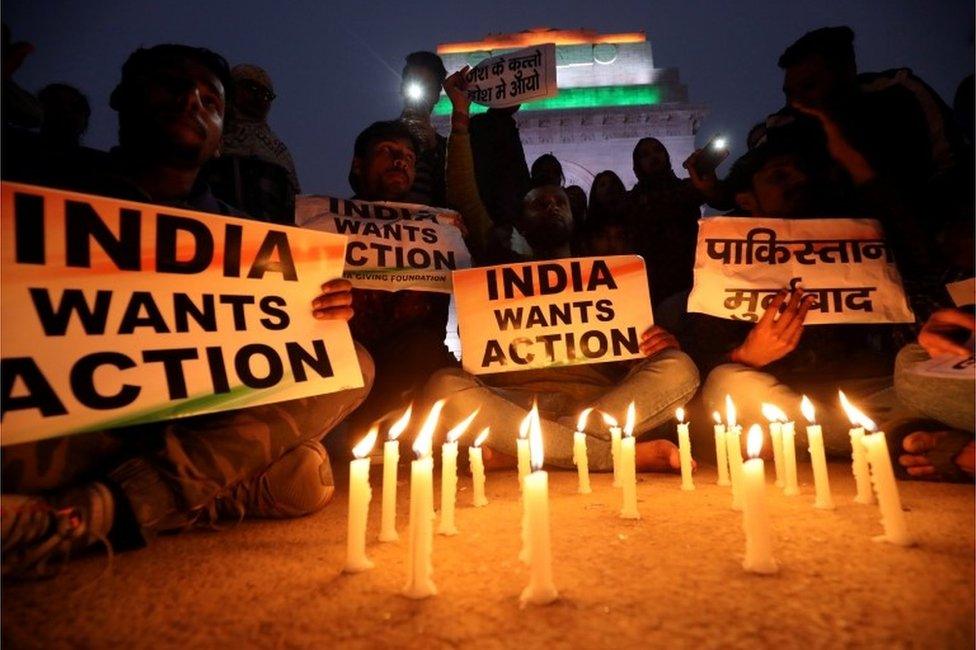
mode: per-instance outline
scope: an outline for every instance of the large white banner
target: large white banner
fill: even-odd
[[[347,322],[314,319],[311,306],[324,282],[341,276],[346,240],[340,236],[261,222],[3,182],[0,208],[2,271],[0,331],[2,335],[2,444],[6,445],[77,432],[116,427],[249,406],[362,387],[363,381]]]
[[[413,204],[359,201],[326,196],[309,195],[296,197],[296,224],[302,227],[345,235],[349,239],[343,277],[351,281],[355,288],[394,291],[407,289],[446,293],[452,292],[451,271],[471,267],[471,259],[460,229],[460,215],[454,211]]]
[[[558,92],[556,72],[556,60],[555,45],[550,43],[529,47],[486,59],[470,69],[465,78],[469,82],[468,97],[473,102],[495,108],[504,108],[527,102],[556,96]]]
[[[810,325],[840,323],[905,323],[914,321],[914,316],[907,302],[901,280],[879,222],[869,219],[808,219],[798,220],[733,217],[709,217],[700,220],[694,275],[694,286],[688,301],[688,310],[736,320],[757,321],[779,290],[800,288],[815,297],[805,322]]]
[[[642,257],[629,255],[603,258],[581,258],[511,264],[457,271],[454,276],[463,367],[474,375],[567,365],[578,365],[641,358],[640,337],[653,323],[645,266]]]

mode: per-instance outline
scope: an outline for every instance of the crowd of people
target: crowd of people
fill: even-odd
[[[973,382],[913,375],[911,367],[939,353],[972,354],[973,311],[952,306],[944,283],[973,276],[973,76],[962,82],[952,108],[907,69],[859,73],[850,28],[832,27],[808,32],[782,54],[784,107],[752,128],[747,151],[722,178],[711,152],[699,150],[681,164],[688,177],[679,177],[665,145],[651,136],[634,143],[634,188],[610,170],[597,174],[590,188],[567,187],[559,159],[548,153],[527,164],[513,107],[471,116],[463,69],[449,77],[437,54],[416,51],[405,58],[402,114],[367,126],[356,139],[348,175],[352,199],[426,204],[457,210],[474,265],[639,253],[646,264],[656,325],[642,334],[642,360],[474,376],[464,371],[445,345],[450,297],[423,291],[361,291],[342,279],[329,279],[309,307],[317,318],[349,321],[364,377],[364,388],[275,404],[3,447],[3,575],[43,575],[52,560],[103,541],[119,549],[142,546],[156,534],[215,524],[221,518],[302,516],[322,508],[335,492],[329,456],[349,452],[341,430],[360,435],[369,424],[416,404],[447,398],[445,421],[459,420],[480,407],[480,420],[512,433],[537,399],[547,443],[547,463],[571,468],[574,418],[586,405],[615,414],[637,401],[637,464],[642,471],[675,471],[680,461],[666,426],[676,407],[691,403],[696,414],[711,414],[729,394],[742,407],[741,421],[761,421],[759,403],[798,404],[800,391],[822,404],[833,403],[839,386],[885,421],[899,476],[918,479],[972,480],[975,459]],[[266,122],[276,96],[269,73],[252,63],[230,66],[221,55],[203,48],[170,43],[131,53],[108,103],[118,114],[118,145],[106,153],[82,145],[91,110],[85,94],[66,84],[51,84],[32,95],[13,78],[31,46],[14,41],[3,26],[3,179],[290,225],[300,184],[290,152]],[[916,325],[803,325],[811,303],[801,288],[782,291],[754,324],[687,312],[702,211],[783,218],[868,217],[881,221],[918,321]],[[590,468],[603,471],[611,467],[609,435],[595,419],[588,425]],[[823,407],[828,454],[850,454],[847,425],[829,421],[836,408]],[[485,451],[489,467],[514,463],[515,437],[498,435]],[[450,134],[437,133],[430,116],[443,88],[453,107]]]

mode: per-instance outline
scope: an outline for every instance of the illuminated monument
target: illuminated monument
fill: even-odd
[[[687,176],[681,164],[694,149],[694,137],[707,110],[703,105],[688,104],[687,87],[680,83],[677,68],[654,68],[650,44],[644,33],[600,34],[591,30],[561,30],[541,28],[510,34],[491,34],[483,41],[440,44],[437,49],[449,73],[468,65],[475,65],[486,57],[532,45],[555,42],[557,54],[558,97],[524,104],[516,115],[528,164],[544,153],[553,152],[562,163],[567,185],[579,184],[588,192],[594,175],[606,168],[615,171],[629,188],[636,182],[632,169],[632,152],[637,140],[647,136],[657,137],[668,148],[676,174]],[[435,107],[435,124],[443,134],[449,131],[450,105],[445,95]],[[485,107],[472,104],[472,112],[485,111]]]

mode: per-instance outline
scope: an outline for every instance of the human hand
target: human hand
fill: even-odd
[[[321,294],[312,301],[314,318],[322,320],[340,320],[349,321],[355,313],[352,307],[352,285],[347,279],[336,278],[321,285]]]
[[[802,288],[796,288],[781,315],[779,311],[789,292],[784,290],[775,296],[756,325],[751,329],[744,342],[731,352],[732,361],[756,368],[761,368],[786,356],[795,349],[801,337],[805,318],[812,301],[812,296],[804,296]]]
[[[952,335],[962,332],[972,333],[976,328],[976,317],[957,309],[941,309],[932,314],[922,328],[917,341],[932,357],[943,354],[950,354],[958,356],[967,356],[973,353],[972,349],[953,340]]]
[[[453,112],[468,115],[471,102],[468,96],[467,89],[469,84],[466,76],[471,67],[465,66],[445,79],[443,86],[446,93],[452,104]]]
[[[689,179],[694,187],[705,196],[707,202],[711,202],[717,200],[720,194],[720,181],[717,176],[716,171],[716,167],[707,167],[701,170],[699,163],[704,155],[706,149],[702,148],[694,151],[682,164],[689,174]],[[728,156],[729,152],[725,150],[723,158]]]
[[[834,160],[844,167],[856,184],[863,184],[874,179],[876,174],[868,161],[849,141],[838,124],[828,113],[821,109],[809,107],[793,101],[790,106],[798,112],[813,118],[819,122],[826,137],[828,152]]]
[[[680,346],[676,338],[669,332],[660,326],[653,325],[642,334],[640,345],[640,350],[645,356],[649,358],[667,349],[680,349]]]

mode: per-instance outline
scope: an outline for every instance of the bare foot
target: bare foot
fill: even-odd
[[[669,440],[660,439],[636,443],[636,465],[638,471],[651,472],[680,472],[680,456],[678,447]],[[692,459],[692,469],[697,468],[697,463]]]
[[[486,471],[496,471],[504,469],[508,469],[517,467],[517,458],[503,453],[486,446],[482,446],[484,466]]]
[[[931,477],[936,475],[936,469],[925,454],[934,449],[948,434],[944,431],[917,431],[910,434],[903,439],[903,450],[906,452],[899,457],[899,462],[912,477]],[[956,457],[954,461],[957,466],[969,475],[973,475],[976,468],[976,443],[970,442]]]

